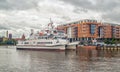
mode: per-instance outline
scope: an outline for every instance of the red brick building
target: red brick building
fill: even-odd
[[[99,39],[103,38],[104,39],[109,38],[109,39],[114,37],[115,38],[120,38],[120,25],[118,25],[107,23],[103,23],[96,21],[98,20],[85,19],[84,20],[80,20],[76,21],[63,24],[58,26],[57,28],[64,30],[68,36],[68,38],[75,40],[88,40]]]

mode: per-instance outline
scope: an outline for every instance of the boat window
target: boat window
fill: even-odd
[[[51,34],[47,37],[49,38],[53,38],[53,36],[55,35]]]
[[[20,43],[23,44],[23,42]]]
[[[64,33],[64,31],[60,30],[62,31],[58,31],[58,33]]]
[[[52,44],[52,42],[37,42],[37,44]]]
[[[54,37],[54,39],[57,39],[57,37]]]
[[[52,42],[49,43],[52,44]]]
[[[68,39],[66,37],[62,37],[62,39]]]
[[[29,42],[24,42],[24,44],[29,44]]]

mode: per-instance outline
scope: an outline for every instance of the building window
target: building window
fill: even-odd
[[[92,34],[92,36],[95,32],[96,25],[92,24],[90,26],[90,34]]]
[[[80,20],[79,25],[81,22]]]
[[[83,21],[80,22],[83,23]]]
[[[90,22],[89,19],[88,22]]]
[[[99,32],[99,37],[102,37],[103,35],[103,28],[101,27],[100,26],[98,30]]]
[[[86,20],[83,21],[86,23]]]
[[[32,43],[35,44],[35,42]]]

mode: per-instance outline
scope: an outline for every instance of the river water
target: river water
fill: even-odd
[[[84,49],[80,49],[77,51],[70,50],[64,51],[39,51],[21,50],[17,50],[14,48],[7,48],[1,47],[0,50],[0,72],[120,72],[120,51],[114,50],[115,51],[109,50],[101,50],[97,51],[97,50]]]

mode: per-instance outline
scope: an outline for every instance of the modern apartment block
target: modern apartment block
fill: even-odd
[[[58,28],[60,28],[65,31],[68,36],[69,39],[78,40],[86,40],[101,39],[107,39],[105,38],[109,39],[114,37],[115,38],[120,38],[120,25],[113,24],[107,23],[103,23],[96,21],[98,20],[96,20],[86,19],[82,20],[66,23],[58,26]]]
[[[99,38],[112,38],[112,26],[111,25],[107,23],[103,23],[102,25],[101,23],[101,27],[100,25],[98,30],[99,30],[98,34],[99,32]]]
[[[102,26],[99,27],[99,32],[98,32],[100,36],[98,37],[103,38],[109,38],[107,39],[114,38],[119,39],[120,37],[120,25],[108,23],[104,23],[100,25]]]
[[[120,24],[119,26],[117,25],[112,25],[112,37],[116,38],[120,38]]]

